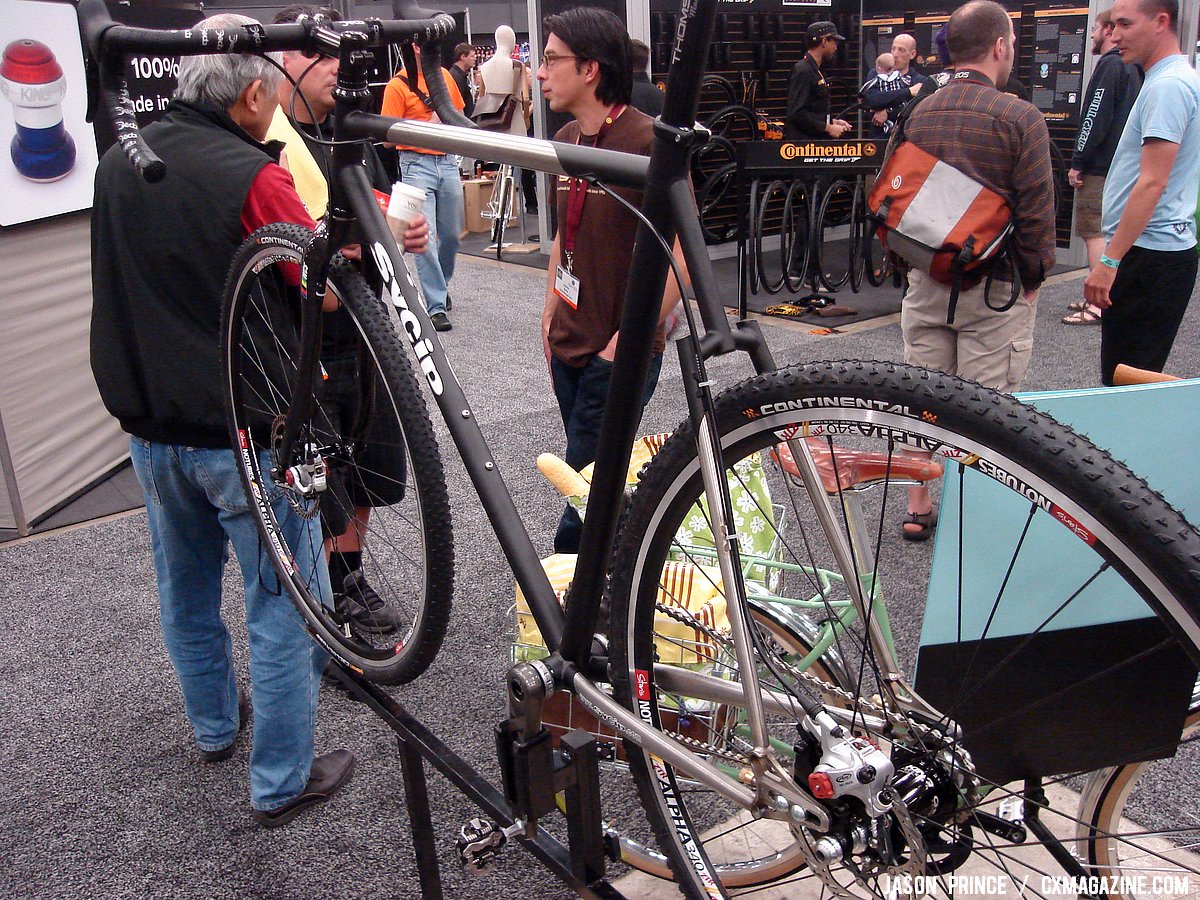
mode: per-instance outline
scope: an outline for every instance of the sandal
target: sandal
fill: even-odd
[[[1084,300],[1079,300],[1069,304],[1067,308],[1070,312],[1079,312],[1087,309],[1090,305],[1088,301]]]
[[[1074,326],[1079,325],[1093,325],[1100,324],[1102,315],[1090,306],[1082,310],[1077,311],[1063,317],[1061,321],[1065,324]]]
[[[937,522],[937,510],[932,508],[930,512],[921,514],[909,512],[901,528],[903,538],[910,541],[925,541],[929,539],[935,530]],[[919,525],[919,530],[909,530],[906,525]]]

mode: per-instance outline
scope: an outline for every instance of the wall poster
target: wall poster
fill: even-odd
[[[862,23],[862,77],[864,81],[875,67],[875,62],[878,55],[890,51],[893,38],[897,35],[905,32],[905,17],[903,11],[889,11],[875,14],[869,17],[864,16]]]
[[[73,5],[41,0],[6,0],[0,6],[0,175],[0,226],[8,226],[90,208],[92,200],[93,176],[99,157],[114,141],[112,126],[100,115],[94,125],[86,121],[87,95],[83,57]],[[174,88],[178,60],[144,55],[128,60],[129,91],[141,126],[161,116]],[[160,27],[187,27],[202,18],[196,3],[146,2],[108,4],[115,19],[125,24]]]
[[[1052,2],[1047,8],[1035,11],[1034,43],[1030,82],[1031,100],[1044,114],[1049,123],[1059,122],[1073,124],[1078,121],[1085,56],[1088,51],[1089,18],[1087,5],[1080,6],[1077,2]]]
[[[940,72],[944,68],[938,53],[935,37],[949,19],[949,13],[942,14],[918,15],[915,19],[913,34],[917,48],[917,57],[915,61],[919,68],[927,74]]]

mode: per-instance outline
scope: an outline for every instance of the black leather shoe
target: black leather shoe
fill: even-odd
[[[329,800],[350,778],[354,770],[355,758],[351,750],[339,749],[313,759],[309,779],[301,794],[285,805],[275,810],[269,811],[253,810],[253,817],[266,828],[275,828],[286,824],[307,810]]]
[[[447,294],[445,303],[445,307],[447,311],[452,310],[453,305],[452,301],[452,297],[448,294]]]
[[[251,717],[251,706],[249,698],[239,689],[238,694],[238,704],[239,722],[238,733],[229,746],[215,750],[199,749],[201,760],[208,763],[220,762],[233,757],[238,738],[245,729]]]
[[[437,332],[446,332],[452,330],[453,326],[448,316],[443,312],[433,313],[431,317],[432,324]]]

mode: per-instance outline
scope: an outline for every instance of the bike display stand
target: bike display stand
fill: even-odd
[[[512,166],[502,166],[496,170],[492,196],[488,205],[488,209],[481,212],[483,218],[491,219],[493,223],[493,234],[498,236],[496,240],[485,247],[486,252],[495,252],[497,260],[501,260],[503,252],[517,244],[525,244],[525,206],[526,200],[519,170]],[[505,201],[495,195],[503,177],[507,177],[513,189]],[[515,242],[505,240],[506,233],[514,222],[520,233],[520,240]],[[502,224],[497,223],[502,218]]]
[[[838,178],[853,177],[878,170],[887,141],[850,139],[840,140],[812,140],[799,142],[749,141],[737,144],[736,186],[739,208],[737,257],[739,274],[739,314],[742,319],[747,316],[751,265],[757,264],[751,257],[751,230],[749,200],[751,182],[776,179],[789,180],[805,179],[809,182],[808,233],[810,240],[819,239],[821,224],[818,220],[821,194],[826,186]],[[834,294],[818,291],[819,274],[811,264],[805,275],[810,291],[794,300],[799,305],[817,309],[835,303]]]
[[[621,900],[625,897],[604,878],[605,839],[601,827],[595,738],[580,729],[565,736],[558,749],[552,748],[549,735],[541,726],[538,704],[533,738],[524,739],[511,718],[496,728],[506,791],[502,792],[381,688],[337,663],[329,670],[356,699],[364,702],[396,735],[422,899],[440,900],[444,897],[425,772],[426,761],[499,827],[493,828],[477,819],[464,828],[459,852],[468,838],[475,838],[468,846],[481,872],[511,837],[580,897],[602,900]],[[566,796],[569,847],[536,826],[536,817],[556,809],[556,795],[561,790]],[[534,810],[534,817],[525,819],[514,813],[514,806]]]

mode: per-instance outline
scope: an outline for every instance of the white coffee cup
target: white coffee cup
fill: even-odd
[[[423,190],[397,181],[393,186],[386,214],[389,227],[403,250],[403,235],[408,226],[422,212],[426,194]]]

